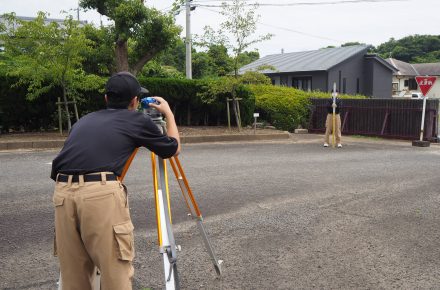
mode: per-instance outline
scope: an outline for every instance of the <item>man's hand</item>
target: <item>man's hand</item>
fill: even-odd
[[[178,143],[178,148],[175,154],[175,156],[179,154],[181,146],[180,145],[180,138],[179,134],[175,120],[174,115],[171,110],[167,101],[161,97],[156,96],[152,97],[157,100],[159,104],[154,103],[150,103],[149,106],[154,108],[156,109],[165,116],[166,120],[167,128],[167,135],[176,139]]]
[[[160,103],[158,104],[154,103],[150,103],[149,106],[152,107],[156,109],[166,117],[169,115],[173,116],[172,112],[167,101],[161,97],[156,96],[152,97],[158,102]]]

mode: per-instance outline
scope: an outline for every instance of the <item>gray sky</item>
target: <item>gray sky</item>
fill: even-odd
[[[261,15],[256,35],[271,33],[275,35],[271,40],[256,44],[253,48],[258,50],[262,56],[270,54],[280,53],[282,48],[286,52],[313,50],[332,45],[338,46],[346,42],[356,41],[377,46],[393,37],[397,39],[410,35],[419,34],[425,34],[440,35],[440,0],[322,0],[257,0],[261,4],[270,4],[271,6],[260,6],[257,13]],[[38,10],[49,12],[51,18],[64,18],[60,12],[64,10],[76,16],[77,0],[0,0],[0,14],[7,12],[14,12],[20,16],[35,16]],[[216,30],[223,18],[218,12],[222,9],[214,7],[197,7],[192,14],[192,32],[196,34],[202,34],[204,25],[210,25]],[[145,4],[166,12],[171,5],[173,0],[146,0]],[[87,20],[96,24],[100,24],[100,17],[96,11],[80,12],[80,20]],[[206,0],[194,0],[192,3],[206,5],[218,5],[222,1]],[[184,11],[176,17],[176,23],[185,28],[185,15]],[[323,3],[347,2],[335,4],[325,4]],[[305,2],[309,5],[297,5]],[[274,6],[282,3],[286,6]],[[252,4],[256,1],[247,1]]]

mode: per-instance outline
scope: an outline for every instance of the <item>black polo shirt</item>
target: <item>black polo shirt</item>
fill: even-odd
[[[52,163],[51,179],[55,180],[58,173],[69,174],[86,174],[96,172],[112,172],[119,176],[121,175],[124,165],[134,150],[139,147],[145,147],[159,156],[163,158],[168,158],[174,155],[178,148],[178,143],[176,139],[162,134],[156,124],[152,121],[150,117],[139,112],[126,109],[107,109],[88,114],[75,123],[62,149]]]

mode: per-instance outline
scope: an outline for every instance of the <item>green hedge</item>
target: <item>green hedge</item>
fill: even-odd
[[[227,125],[227,115],[226,98],[231,98],[231,95],[227,93],[216,94],[215,96],[210,96],[209,100],[203,97],[216,82],[221,82],[221,79],[198,80],[154,78],[146,78],[140,77],[139,80],[142,85],[149,90],[152,96],[156,95],[164,97],[169,103],[175,114],[176,121],[180,125]],[[241,117],[244,125],[251,124],[255,105],[255,99],[253,93],[245,86],[241,85],[236,88],[236,95],[243,100],[240,103]],[[230,120],[234,120],[233,115]]]
[[[175,114],[177,125],[227,125],[226,98],[232,98],[231,93],[226,90],[218,90],[226,85],[228,79],[196,80],[152,78],[139,77],[140,83],[150,91],[151,95],[158,95],[164,97],[169,103]],[[306,92],[292,88],[268,85],[238,85],[236,87],[236,96],[241,99],[240,108],[243,125],[252,124],[254,112],[260,112],[260,119],[270,123],[278,129],[292,131],[300,126],[307,128],[311,104],[309,98],[329,98],[331,94],[320,92]],[[5,131],[11,128],[15,130],[22,129],[29,131],[45,129],[53,129],[58,126],[57,105],[56,107],[57,96],[61,96],[61,91],[58,87],[34,101],[25,100],[26,89],[22,87],[10,87],[16,80],[0,75],[0,124]],[[99,91],[78,92],[78,109],[81,116],[89,112],[105,108],[103,89]],[[366,98],[363,96],[357,96],[341,95],[340,98]],[[235,120],[231,109],[231,121],[234,126]]]
[[[248,85],[249,89],[254,93],[256,100],[256,109],[260,114],[261,119],[270,123],[278,129],[292,131],[300,126],[307,129],[311,106],[310,98],[329,98],[331,94],[317,91],[307,92],[289,87],[266,85]],[[360,96],[340,95],[339,98],[365,98],[365,96]]]
[[[208,102],[199,95],[220,80],[197,80],[175,79],[145,78],[140,77],[139,80],[142,85],[150,90],[151,94],[164,97],[169,103],[175,114],[178,125],[227,125],[226,102],[226,97],[231,97],[227,94],[211,96],[212,102]],[[30,131],[53,130],[58,128],[57,97],[62,95],[60,88],[55,88],[33,101],[26,100],[26,88],[22,86],[15,87],[16,80],[5,76],[0,76],[0,126],[4,132],[10,129]],[[103,89],[94,91],[77,92],[77,100],[79,115],[82,116],[90,112],[105,108],[104,95]],[[243,99],[240,103],[241,114],[243,123],[249,125],[252,121],[252,115],[255,105],[255,100],[252,92],[246,87],[242,85],[237,87],[236,94]],[[70,106],[71,120],[74,124],[74,117],[73,106]],[[106,78],[102,78],[103,85]],[[65,113],[62,119],[66,120]],[[63,128],[67,127],[64,121]]]

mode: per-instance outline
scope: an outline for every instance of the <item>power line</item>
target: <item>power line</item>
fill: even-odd
[[[254,3],[250,4],[246,3],[242,5],[247,6],[253,6],[256,4],[259,6],[272,7],[276,7],[299,6],[309,6],[328,5],[351,4],[368,3],[391,2],[405,2],[410,0],[342,0],[340,1],[334,1],[312,2],[304,2],[284,3]],[[224,5],[214,4],[201,4],[199,3],[216,2],[225,2],[225,0],[199,0],[193,2],[194,6],[203,7],[220,8]],[[234,0],[229,0],[232,1]]]
[[[270,27],[295,33],[310,37],[321,39],[328,40],[339,43],[342,43],[342,41],[326,37],[322,36],[315,35],[300,31],[291,29],[289,28],[281,27],[263,23],[261,22],[256,22],[259,24]],[[211,9],[205,7],[201,7],[199,8],[220,14],[221,14],[221,12]]]

